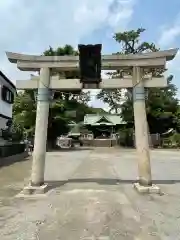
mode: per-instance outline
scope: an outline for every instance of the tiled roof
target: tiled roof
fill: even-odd
[[[87,125],[98,125],[98,123],[101,123],[99,122],[106,124],[106,122],[109,126],[109,124],[116,125],[121,124],[125,124],[122,120],[122,119],[119,115],[115,115],[107,114],[104,115],[100,114],[102,115],[92,114],[88,114],[84,116],[84,124]]]

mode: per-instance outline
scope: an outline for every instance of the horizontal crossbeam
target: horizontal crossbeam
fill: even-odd
[[[61,91],[79,90],[83,89],[82,82],[81,84],[79,79],[60,79],[56,76],[51,78],[50,87],[50,89],[63,90]],[[94,89],[106,89],[127,88],[131,88],[133,87],[132,78],[116,79],[117,78],[113,79],[106,79],[102,80],[98,87],[93,85],[89,88]],[[168,80],[163,77],[159,78],[153,78],[151,79],[147,78],[143,79],[144,87],[149,88],[157,87],[162,88],[167,87],[167,81]],[[39,84],[39,77],[35,77],[31,80],[18,80],[16,81],[16,85],[17,89],[37,89]]]
[[[164,58],[159,58],[155,59],[150,59],[130,60],[120,60],[122,61],[116,60],[102,60],[102,70],[117,70],[121,68],[126,69],[136,66],[151,68],[157,67],[164,68],[166,64],[166,59]],[[75,61],[71,62],[72,61],[54,62],[35,62],[21,61],[17,61],[17,66],[20,70],[25,71],[36,71],[42,68],[48,68],[55,69],[55,71],[60,71],[58,72],[65,71],[69,71],[78,70],[79,68],[79,61]]]
[[[132,60],[147,59],[164,58],[165,56],[166,60],[167,61],[172,60],[175,56],[177,53],[178,49],[176,47],[175,49],[165,50],[164,51],[152,52],[137,54],[132,54],[124,55],[120,54],[106,55],[102,55],[102,60]],[[24,61],[35,62],[39,62],[43,61],[44,62],[48,62],[52,61],[53,62],[70,61],[74,62],[79,60],[79,57],[77,56],[68,55],[64,56],[43,56],[22,54],[10,52],[6,52],[6,54],[10,62],[15,63],[20,60]]]
[[[155,52],[139,54],[134,54],[124,55],[120,54],[108,55],[102,55],[102,69],[107,70],[116,70],[122,68],[127,68],[131,67],[136,66],[147,68],[156,67],[165,67],[166,61],[172,60],[175,56],[178,50],[179,49],[170,49],[170,50]],[[79,67],[79,56],[38,56],[21,54],[9,52],[6,52],[8,58],[10,62],[15,63],[20,70],[27,71],[36,71],[42,68],[46,67],[55,69],[57,71],[64,71],[77,70]]]

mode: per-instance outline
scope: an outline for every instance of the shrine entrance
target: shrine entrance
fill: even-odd
[[[90,134],[85,136],[86,139],[87,137],[86,144],[90,135],[91,135],[88,145],[91,145],[97,147],[108,147],[117,146],[118,144],[118,132],[119,128],[123,127],[125,123],[126,122],[123,122],[120,116],[116,114],[109,114],[105,113],[107,114],[88,114],[84,116],[84,126],[90,133]]]
[[[58,72],[76,70],[79,68],[79,56],[34,56],[8,52],[6,53],[8,58],[11,63],[16,63],[18,68],[23,71],[39,71],[41,76],[34,77],[30,80],[16,81],[17,89],[38,89],[36,119],[35,140],[32,166],[31,181],[28,187],[31,191],[35,189],[43,189],[47,187],[44,183],[44,176],[46,149],[47,132],[49,108],[49,104],[52,98],[51,92],[55,90],[62,91],[81,90],[85,88],[92,89],[107,89],[128,88],[133,89],[133,101],[135,125],[136,146],[138,157],[138,165],[139,181],[134,185],[137,190],[141,192],[147,192],[154,191],[159,192],[159,188],[152,185],[151,169],[148,139],[148,133],[146,112],[145,105],[145,88],[159,87],[162,88],[167,86],[167,79],[163,77],[155,77],[150,74],[146,74],[153,69],[165,69],[166,61],[172,60],[175,56],[178,50],[179,49],[169,49],[171,50],[131,55],[102,55],[101,62],[101,66],[102,70],[120,70],[124,72],[123,78],[107,79],[103,79],[99,82],[87,84],[78,79],[62,79],[58,76],[53,76],[53,72]]]

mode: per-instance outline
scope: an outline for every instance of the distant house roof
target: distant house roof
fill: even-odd
[[[84,124],[87,125],[95,125],[93,126],[100,125],[116,125],[125,124],[125,121],[124,123],[122,119],[119,115],[103,114],[105,115],[100,114],[102,115],[94,114],[88,114],[84,116]]]
[[[2,71],[0,71],[0,76],[8,83],[10,83],[8,84],[12,86],[10,87],[14,87],[12,88],[16,89],[16,86],[4,75]]]

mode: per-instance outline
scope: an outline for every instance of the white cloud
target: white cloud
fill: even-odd
[[[55,47],[66,44],[72,44],[75,48],[81,39],[95,30],[104,26],[113,28],[125,26],[132,14],[132,8],[134,4],[134,0],[129,0],[125,1],[121,0],[118,1],[114,0],[71,0],[67,1],[63,0],[46,1],[42,0],[37,1],[35,0],[28,1],[24,0],[8,0],[4,1],[0,1],[0,18],[1,26],[0,49],[0,67],[13,81],[17,78],[21,78],[26,75],[18,71],[15,66],[8,62],[6,58],[5,51],[22,52],[32,54],[40,54],[51,45]],[[118,12],[111,10],[111,5],[112,7],[115,1],[118,9]],[[124,14],[129,11],[128,16]],[[124,17],[118,17],[122,15]]]
[[[133,0],[117,0],[115,4],[114,3],[114,8],[112,9],[112,13],[108,18],[108,23],[114,30],[115,31],[120,31],[118,30],[124,31],[126,28],[132,17],[134,9],[134,5],[135,5],[137,1]]]
[[[174,22],[173,23],[173,24],[163,26],[161,29],[161,32],[160,37],[158,43],[161,47],[168,47],[173,44],[174,44],[174,43],[176,39],[176,38],[180,36],[180,15],[178,15]]]
[[[177,54],[173,60],[167,63],[168,70],[169,69],[179,71],[180,71],[180,51],[178,51]]]
[[[180,38],[180,14],[178,14],[174,21],[171,24],[165,25],[162,27],[161,28],[160,35],[158,43],[161,49],[167,49],[179,47],[176,44],[178,38]],[[167,76],[171,74],[175,75],[174,76],[173,82],[175,83],[178,88],[178,97],[180,97],[179,83],[179,79],[178,78],[180,74],[180,52],[179,50],[177,54],[175,57],[172,61],[168,62],[167,65],[168,70],[166,74],[165,75]]]
[[[166,76],[171,75],[169,74],[173,74],[174,78],[173,77],[173,82],[178,88],[178,90],[177,95],[180,100],[180,85],[179,81],[180,71],[180,52],[179,50],[175,58],[171,61],[167,63],[168,72],[167,70]]]
[[[22,79],[29,78],[29,72],[22,72],[17,69],[15,64],[8,62],[5,52],[6,51],[18,52],[32,54],[40,54],[51,45],[54,47],[62,46],[66,44],[70,44],[76,47],[83,37],[84,37],[103,27],[107,28],[111,28],[113,32],[117,30],[124,30],[132,17],[133,9],[136,0],[67,0],[53,0],[55,1],[33,0],[29,1],[23,0],[8,0],[4,1],[0,1],[0,18],[1,26],[0,49],[0,69],[14,82],[18,79]]]

